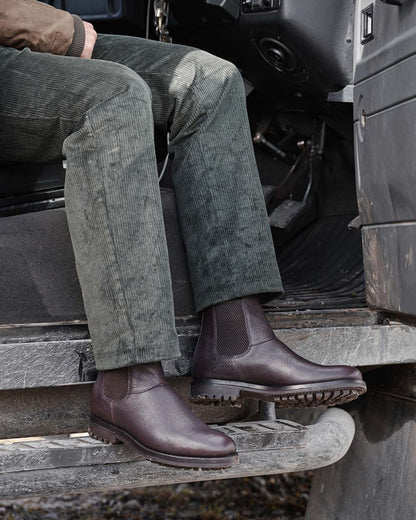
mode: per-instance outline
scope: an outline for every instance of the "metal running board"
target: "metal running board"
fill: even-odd
[[[41,440],[0,444],[0,499],[11,499],[37,495],[150,486],[184,482],[234,478],[248,476],[283,473],[324,467],[341,459],[349,448],[355,432],[354,422],[346,411],[339,409],[330,409],[323,412],[314,425],[304,426],[285,420],[233,423],[214,427],[229,435],[235,440],[239,454],[239,463],[230,469],[210,471],[179,469],[155,464],[143,459],[132,449],[122,444],[108,445],[87,437],[72,438],[64,436],[47,437]]]

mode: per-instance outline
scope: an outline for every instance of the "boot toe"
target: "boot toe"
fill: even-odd
[[[315,372],[314,377],[310,379],[310,382],[316,382],[347,381],[362,381],[362,376],[361,372],[357,369],[353,367],[345,365],[314,365],[318,368]]]
[[[211,430],[206,436],[202,436],[200,440],[200,445],[198,451],[198,455],[202,457],[225,457],[236,454],[236,446],[233,440],[229,437],[221,432]]]
[[[228,436],[220,432],[217,432],[216,450],[222,455],[219,456],[225,456],[232,455],[236,453],[236,446],[234,441]]]
[[[357,369],[353,367],[345,365],[341,365],[334,367],[334,379],[341,380],[362,380],[362,376],[361,372]]]

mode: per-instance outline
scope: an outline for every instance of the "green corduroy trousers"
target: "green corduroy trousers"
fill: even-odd
[[[203,51],[182,45],[166,44],[134,37],[99,35],[92,60],[0,47],[0,161],[50,161],[66,157],[67,163],[65,194],[67,217],[97,368],[103,370],[176,357],[180,354],[175,326],[171,278],[163,219],[154,142],[154,126],[169,133],[169,152],[174,156],[172,176],[197,313],[214,304],[250,294],[273,298],[282,288],[250,135],[243,82],[238,69],[232,64]]]

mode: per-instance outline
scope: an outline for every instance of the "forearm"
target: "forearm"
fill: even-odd
[[[0,0],[0,45],[12,47],[19,49],[28,47],[33,51],[64,55],[80,56],[84,45],[84,29],[81,21],[67,12],[39,2],[35,0]]]

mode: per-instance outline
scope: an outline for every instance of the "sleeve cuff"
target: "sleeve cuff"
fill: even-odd
[[[74,23],[74,33],[72,42],[66,54],[67,56],[80,57],[83,51],[85,42],[85,34],[84,25],[81,19],[76,15],[72,15]]]

